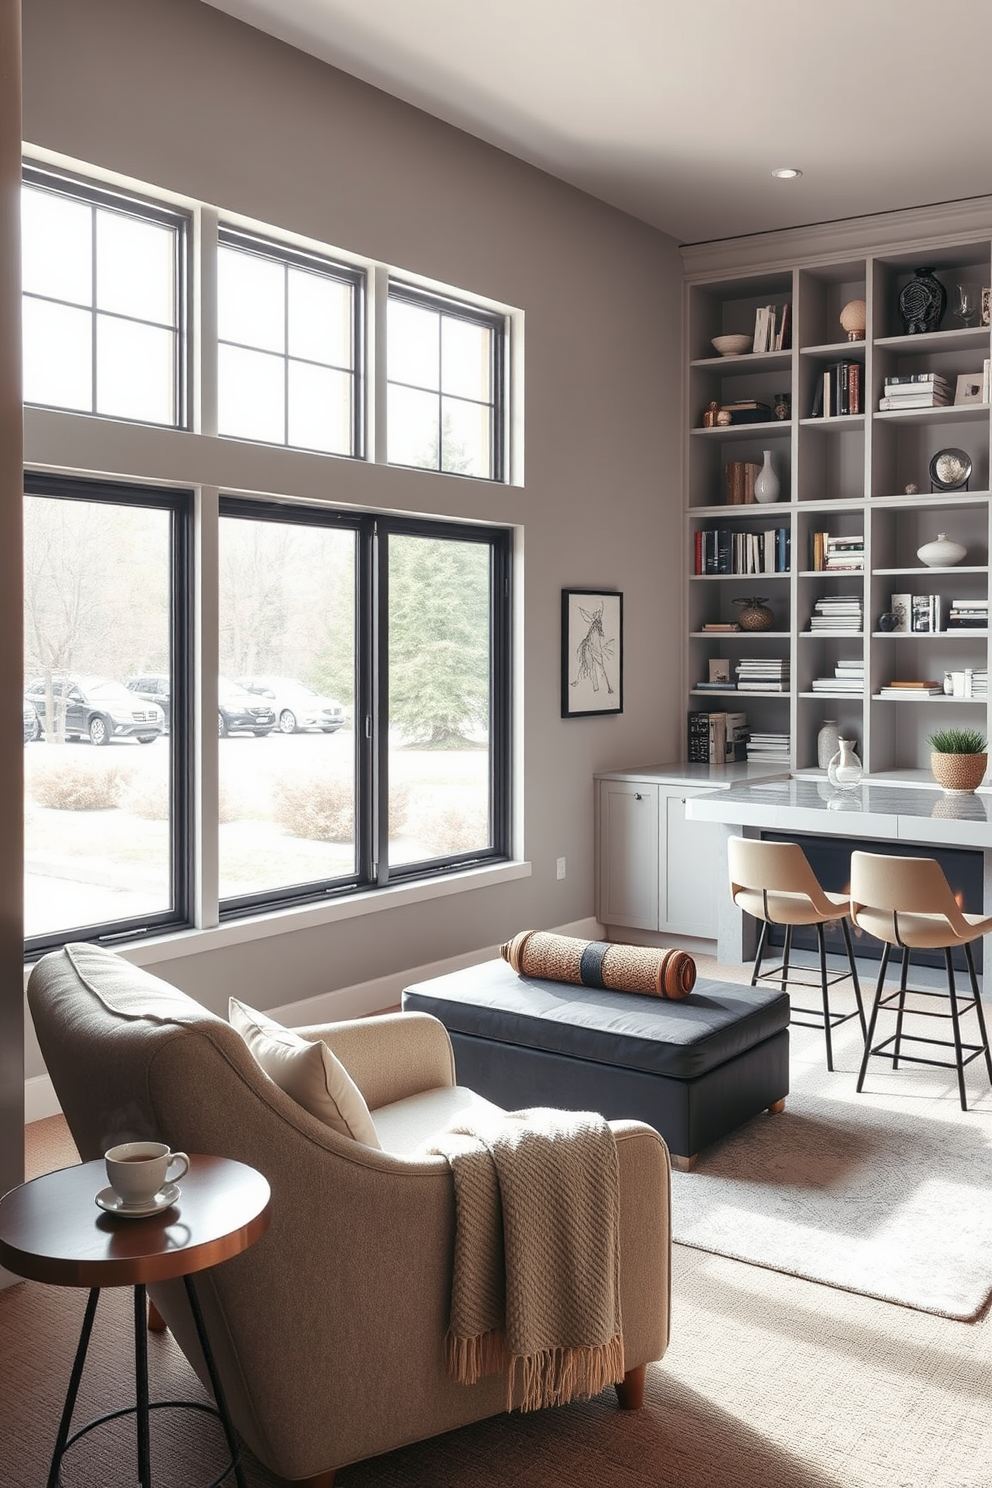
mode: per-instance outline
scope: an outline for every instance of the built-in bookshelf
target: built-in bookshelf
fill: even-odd
[[[855,741],[869,773],[905,775],[929,765],[928,735],[939,726],[977,727],[988,733],[990,486],[989,324],[961,325],[954,312],[956,285],[992,286],[992,217],[963,207],[941,216],[941,209],[866,220],[862,252],[851,253],[854,225],[818,233],[811,229],[686,249],[685,516],[687,589],[684,711],[745,712],[753,733],[789,741],[789,764],[796,773],[817,772],[817,731],[828,717]],[[947,290],[947,308],[937,330],[906,334],[898,294],[920,267],[931,268]],[[717,354],[713,337],[760,335],[760,310],[775,306],[776,349]],[[961,451],[972,469],[965,489],[931,489],[931,459],[945,448]],[[934,569],[921,562],[916,551],[942,534],[967,548],[961,564]],[[742,597],[760,597],[773,614],[765,631],[732,630]],[[731,685],[742,658],[753,663],[744,675],[786,678],[783,689],[743,691]],[[780,486],[777,501],[755,501],[755,478],[768,453]],[[852,301],[864,301],[864,335],[850,341],[840,315]],[[710,682],[711,662],[729,663],[730,684]],[[940,692],[890,689],[898,681],[940,684]],[[909,615],[905,628],[890,629],[893,598]]]

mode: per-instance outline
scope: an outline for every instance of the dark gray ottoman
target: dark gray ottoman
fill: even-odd
[[[547,1106],[598,1111],[610,1119],[635,1118],[659,1130],[680,1167],[691,1167],[698,1151],[769,1107],[779,1108],[788,1092],[790,1003],[787,993],[768,987],[749,987],[700,978],[685,1001],[670,1001],[521,976],[498,959],[408,987],[403,994],[403,1008],[431,1013],[446,1026],[454,1047],[458,1081],[506,1109]]]

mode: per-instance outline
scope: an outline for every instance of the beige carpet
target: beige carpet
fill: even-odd
[[[754,1120],[724,1141],[704,1151],[694,1174],[673,1174],[673,1231],[677,1242],[963,1321],[978,1316],[992,1293],[992,1095],[984,1062],[968,1066],[969,1111],[961,1112],[954,1072],[910,1066],[895,1072],[881,1059],[872,1060],[862,1095],[854,1087],[863,1047],[856,1019],[835,1031],[835,1072],[826,1072],[822,1032],[794,1026],[791,1031],[791,1091],[784,1115]],[[921,1049],[927,1057],[948,1057],[939,1051]]]

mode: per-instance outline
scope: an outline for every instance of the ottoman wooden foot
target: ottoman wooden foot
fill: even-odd
[[[673,1169],[682,1172],[690,1172],[695,1169],[698,1161],[698,1154],[694,1154],[690,1156],[685,1156],[674,1154],[670,1154],[670,1159]]]
[[[622,1382],[615,1383],[615,1388],[620,1406],[623,1410],[635,1410],[643,1408],[647,1365],[643,1364],[631,1370],[627,1371]]]
[[[785,1110],[786,1102],[784,1097],[767,1106],[767,1110],[769,1114],[780,1114]]]

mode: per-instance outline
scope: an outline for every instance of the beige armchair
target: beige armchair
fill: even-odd
[[[111,1143],[130,1138],[158,1139],[184,1151],[231,1156],[262,1171],[272,1188],[272,1225],[260,1243],[198,1278],[198,1291],[234,1425],[250,1449],[272,1472],[315,1488],[330,1488],[336,1468],[504,1411],[507,1385],[501,1376],[464,1387],[446,1374],[443,1345],[448,1321],[454,1226],[453,1180],[445,1159],[414,1152],[423,1138],[481,1098],[456,1086],[451,1046],[442,1024],[424,1014],[395,1014],[299,1030],[308,1039],[324,1038],[352,1075],[369,1105],[384,1151],[362,1146],[308,1114],[261,1072],[236,1030],[179,991],[107,950],[79,944],[44,957],[31,974],[28,996],[41,1048],[82,1159],[98,1158]],[[621,1191],[621,1292],[627,1379],[617,1390],[623,1405],[639,1405],[646,1363],[663,1356],[669,1335],[669,1155],[657,1132],[637,1122],[617,1122]],[[180,1283],[149,1288],[155,1304],[202,1378],[206,1378]]]

